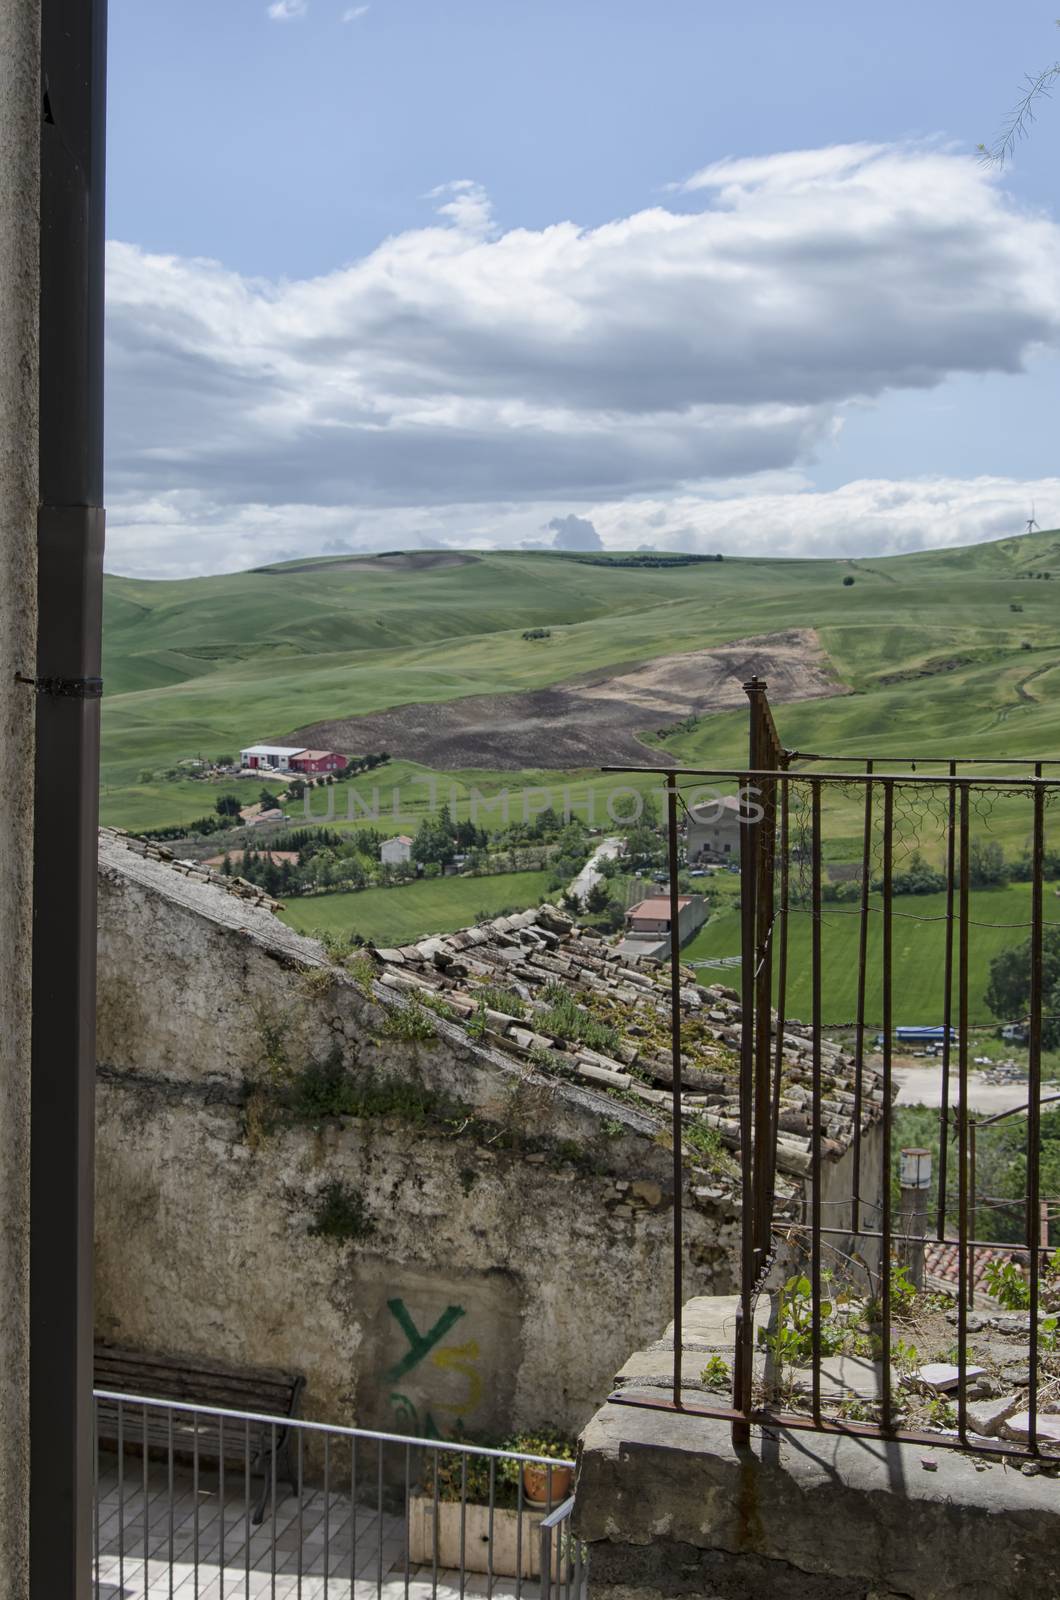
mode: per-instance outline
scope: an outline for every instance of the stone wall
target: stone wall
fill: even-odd
[[[1042,1475],[1041,1464],[976,1457],[938,1446],[754,1428],[749,1447],[734,1448],[729,1423],[707,1417],[607,1403],[583,1434],[575,1494],[574,1531],[588,1546],[590,1600],[660,1600],[691,1595],[710,1600],[1022,1600],[1055,1600],[1060,1591],[1056,1560],[1060,1521],[1055,1482]],[[691,1403],[706,1403],[693,1376],[711,1351],[729,1348],[736,1301],[703,1299],[684,1307],[684,1361]],[[629,1359],[618,1378],[624,1397],[653,1400],[673,1358],[666,1337]]]
[[[100,855],[97,1203],[97,1327],[113,1342],[299,1370],[308,1376],[305,1413],[337,1422],[449,1433],[456,1426],[490,1434],[549,1422],[577,1430],[604,1396],[620,1360],[669,1317],[672,1159],[655,1123],[635,1107],[478,1047],[455,1025],[437,1017],[430,1038],[402,1037],[404,1006],[393,992],[331,965],[319,945],[292,932],[261,907],[105,835]],[[697,1289],[727,1290],[733,1282],[739,1211],[731,1196],[689,1173],[686,1190],[686,1271]],[[294,1113],[279,1101],[307,1064],[330,1057],[355,1081],[384,1087],[362,1116]],[[328,1195],[346,1204],[346,1237],[318,1233]]]

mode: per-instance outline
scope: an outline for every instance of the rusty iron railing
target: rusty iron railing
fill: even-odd
[[[1041,1144],[1044,905],[1047,807],[1060,797],[1060,760],[1017,758],[886,757],[825,755],[786,749],[779,738],[762,680],[745,684],[750,704],[749,762],[745,768],[606,768],[608,772],[651,773],[665,780],[669,839],[674,1175],[673,1277],[674,1343],[672,1394],[668,1400],[623,1391],[612,1400],[729,1420],[736,1444],[746,1443],[755,1424],[888,1438],[1034,1456],[1040,1452],[1042,1239]],[[740,1080],[742,1227],[739,1294],[729,1403],[689,1386],[682,1374],[682,1305],[685,1295],[682,1220],[681,938],[679,928],[679,827],[686,792],[710,780],[735,786],[740,796],[741,1045]],[[974,1237],[974,1121],[969,1105],[972,935],[972,819],[988,827],[991,810],[1002,804],[1023,805],[1029,839],[1029,918],[1005,926],[1028,934],[1026,1189],[1023,1202],[1028,1304],[1027,1440],[985,1440],[971,1431],[968,1419],[969,1316],[974,1251],[998,1249],[998,1242]],[[892,1264],[918,1242],[892,1202],[895,1005],[895,919],[908,917],[943,923],[940,1103],[935,1151],[938,1192],[933,1234],[958,1249],[955,1428],[940,1432],[906,1425],[892,1370],[895,1316]],[[828,1414],[822,1390],[827,1252],[865,1265],[874,1256],[878,1391],[868,1419]],[[776,1214],[777,1156],[791,985],[808,974],[792,968],[790,930],[796,913],[809,917],[809,1027],[810,1065],[809,1160],[800,1219]],[[809,1400],[805,1411],[763,1395],[756,1373],[755,1310],[782,1263],[794,1261],[809,1283]],[[824,1044],[827,1030],[842,1021],[850,1038],[853,1070],[848,1182],[841,1200],[824,1197]],[[861,831],[856,905],[826,905],[824,885],[825,821],[828,806],[841,797],[855,804]],[[895,871],[930,824],[944,860],[944,911],[925,917],[895,907]],[[856,936],[844,941],[842,959],[856,965],[854,1018],[825,1018],[823,928],[831,913],[856,920]],[[879,1065],[869,1064],[869,1033],[882,1034]],[[878,1162],[867,1157],[869,1132],[878,1141]],[[879,923],[879,951],[873,960],[874,921]]]

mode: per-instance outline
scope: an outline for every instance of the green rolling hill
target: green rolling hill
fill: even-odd
[[[1060,532],[1050,531],[972,547],[868,560],[735,560],[646,568],[532,552],[306,561],[218,577],[159,582],[110,577],[106,581],[102,817],[106,821],[140,828],[188,820],[210,806],[206,786],[141,780],[142,775],[196,755],[226,753],[251,740],[279,738],[311,723],[409,704],[545,688],[654,658],[793,628],[815,628],[847,695],[781,706],[777,719],[787,744],[842,754],[1060,755]],[[740,763],[745,745],[744,713],[726,710],[663,738],[649,731],[646,740],[684,765]],[[454,773],[459,797],[470,783],[561,782],[559,774]],[[837,815],[831,854],[857,821]],[[533,627],[551,629],[548,640],[523,640]]]

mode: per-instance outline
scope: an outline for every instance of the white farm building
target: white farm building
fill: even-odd
[[[263,769],[286,771],[290,769],[291,759],[302,754],[303,747],[283,747],[258,744],[241,750],[240,755],[241,766],[252,770]]]

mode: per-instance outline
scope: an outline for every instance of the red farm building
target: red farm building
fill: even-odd
[[[346,757],[339,753],[324,750],[306,749],[291,757],[289,764],[291,770],[310,776],[342,772],[349,762]]]

